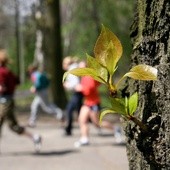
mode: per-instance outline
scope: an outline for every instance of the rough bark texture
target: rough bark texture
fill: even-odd
[[[138,0],[137,5],[137,11],[135,19],[131,29],[131,36],[133,43],[132,65],[143,64],[147,64],[156,67],[158,70],[158,80],[153,82],[151,81],[137,81],[129,80],[128,91],[131,93],[138,91],[140,97],[139,100],[139,106],[137,111],[136,116],[140,118],[144,124],[146,124],[149,128],[149,132],[142,132],[140,128],[133,123],[126,125],[127,145],[127,150],[129,162],[129,170],[156,170],[163,169],[170,170],[170,33],[170,0]]]

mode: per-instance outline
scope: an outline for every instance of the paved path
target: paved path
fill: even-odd
[[[97,130],[91,127],[91,145],[84,147],[78,149],[74,148],[74,143],[79,137],[79,130],[77,125],[74,130],[74,135],[71,137],[63,137],[63,131],[60,124],[55,121],[52,117],[44,117],[39,119],[37,127],[33,129],[27,129],[33,132],[42,134],[43,140],[43,144],[41,152],[38,154],[34,153],[34,149],[33,145],[31,141],[24,137],[19,137],[9,130],[5,124],[3,130],[1,143],[0,166],[0,170],[128,170],[128,163],[126,155],[126,150],[125,146],[116,145],[114,142],[114,137],[108,131],[104,131],[102,136],[97,135]],[[20,116],[20,120],[24,124],[26,124],[26,120],[25,116]]]

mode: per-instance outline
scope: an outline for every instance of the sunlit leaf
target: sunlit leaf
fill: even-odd
[[[99,121],[100,125],[101,125],[103,117],[107,114],[112,113],[117,113],[111,109],[105,109],[107,110],[103,110],[100,115],[100,123]]]
[[[129,103],[128,105],[129,101],[127,96],[125,96],[125,111],[127,115],[129,113],[129,109],[128,107]]]
[[[64,82],[69,73],[70,72],[65,72],[63,76],[63,77],[62,81]]]
[[[117,50],[111,41],[110,42],[106,51],[106,57],[105,55],[107,68],[111,76],[112,74],[113,76],[114,71],[115,73],[115,68],[118,61],[117,60]]]
[[[129,113],[130,115],[134,115],[132,114],[136,111],[138,103],[138,93],[137,92],[135,93],[131,96],[130,97],[128,101]]]
[[[126,114],[125,107],[125,99],[123,98],[112,98],[110,99],[111,101],[112,109],[116,112],[120,114],[126,115],[124,114]]]
[[[119,60],[122,55],[122,47],[121,43],[117,37],[116,37],[114,33],[107,28],[103,26],[102,25],[102,29],[101,33],[98,38],[95,45],[94,49],[94,53],[97,60],[103,65],[107,67],[107,65],[112,63],[114,67]],[[112,61],[112,62],[109,61],[113,60]],[[109,67],[110,69],[110,66]]]
[[[76,69],[69,70],[67,74],[69,73],[74,75],[77,76],[90,76],[97,81],[101,83],[105,83],[104,84],[106,83],[104,79],[97,74],[96,70],[95,70],[91,68],[74,68]]]
[[[94,69],[96,71],[97,75],[98,75],[104,79],[105,81],[106,83],[108,78],[108,73],[107,69],[100,64],[96,59],[97,58],[91,57],[91,56],[87,54],[87,66],[90,68]]]
[[[129,77],[137,80],[157,80],[157,69],[148,65],[144,65],[140,64],[142,65],[138,65],[134,67],[130,70],[131,71],[127,73],[123,76],[125,77]]]
[[[87,67],[90,68],[94,68],[99,69],[101,67],[100,63],[96,60],[97,59],[93,57],[87,54],[86,53],[87,59]]]

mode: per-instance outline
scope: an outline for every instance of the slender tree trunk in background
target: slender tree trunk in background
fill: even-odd
[[[36,32],[36,38],[35,49],[34,58],[34,62],[32,63],[38,63],[41,69],[43,70],[45,69],[44,64],[45,66],[44,55],[42,50],[43,40],[43,35],[42,30],[38,29]]]
[[[47,56],[49,61],[49,67],[52,78],[51,82],[52,92],[53,101],[58,105],[63,108],[64,108],[66,100],[66,98],[62,83],[63,70],[62,69],[62,50],[61,31],[60,12],[60,5],[59,0],[49,0],[51,1],[47,1],[47,5],[46,22],[46,35],[45,39]]]
[[[170,0],[138,0],[137,5],[137,12],[134,23],[131,29],[131,37],[133,42],[132,65],[142,64],[148,64],[157,68],[158,70],[158,80],[153,82],[149,82],[137,81],[129,80],[129,92],[133,93],[134,91],[138,91],[140,96],[139,101],[139,106],[136,115],[141,119],[143,123],[148,125],[149,129],[149,132],[145,133],[140,130],[135,124],[131,123],[126,125],[127,145],[127,150],[129,162],[129,170],[158,170],[162,169],[169,170],[170,168],[170,33]]]
[[[40,65],[39,66],[42,70],[46,70],[45,64],[46,62],[44,54],[44,47],[43,49],[44,41],[44,24],[43,20],[44,22],[43,9],[44,5],[43,1],[39,0],[39,1],[37,0],[34,7],[35,8],[34,11],[34,15],[36,22],[36,36],[35,34],[36,39],[35,46],[34,59],[33,63],[36,64]]]
[[[21,78],[20,73],[21,73],[20,68],[20,63],[21,51],[20,46],[21,42],[20,39],[21,41],[20,36],[20,28],[19,15],[20,17],[19,10],[19,4],[18,0],[15,0],[15,21],[16,29],[15,27],[16,31],[15,29],[16,33],[16,63],[17,67],[16,74],[17,74],[19,78]]]
[[[96,31],[99,35],[101,28],[101,24],[99,14],[98,8],[97,8],[100,2],[97,0],[92,0],[93,11],[92,12],[92,16],[96,25]]]

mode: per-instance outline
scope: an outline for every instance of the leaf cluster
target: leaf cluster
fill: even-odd
[[[137,92],[132,95],[133,96],[122,98],[118,97],[118,93],[120,85],[123,79],[127,77],[137,80],[156,80],[157,78],[157,69],[151,66],[143,64],[137,65],[130,69],[130,71],[125,74],[121,77],[117,83],[114,83],[113,78],[114,73],[115,73],[118,68],[117,64],[121,57],[123,52],[123,49],[121,43],[115,34],[108,28],[102,25],[102,29],[100,34],[96,42],[94,49],[94,57],[91,56],[87,54],[87,67],[85,68],[77,68],[69,71],[64,74],[63,78],[63,82],[64,80],[68,74],[72,74],[78,76],[89,76],[93,77],[97,81],[106,85],[111,95],[110,97],[111,107],[103,111],[102,112],[100,116],[100,121],[102,120],[103,116],[109,113],[118,113],[125,117],[126,118],[130,120],[137,108],[138,102],[138,96]]]

